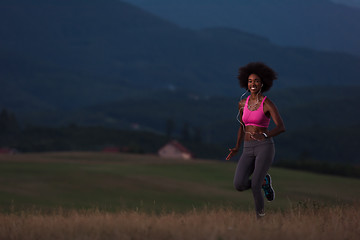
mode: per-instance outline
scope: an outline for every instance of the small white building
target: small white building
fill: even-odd
[[[158,150],[158,154],[160,157],[169,158],[180,158],[185,159],[187,160],[192,158],[194,156],[193,155],[187,148],[182,145],[177,141],[175,140],[173,140],[171,141],[162,147]]]

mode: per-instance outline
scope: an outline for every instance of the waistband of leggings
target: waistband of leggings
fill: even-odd
[[[261,141],[251,140],[253,141],[244,141],[244,146],[245,148],[249,147],[253,147],[258,146],[264,144],[274,144],[274,142],[273,138],[267,138]]]

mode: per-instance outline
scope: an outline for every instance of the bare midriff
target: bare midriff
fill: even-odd
[[[266,133],[268,132],[267,128],[263,127],[260,127],[251,125],[247,125],[245,128],[245,132],[244,141],[253,141],[255,140],[251,138],[251,134],[257,133],[262,134],[262,133]]]

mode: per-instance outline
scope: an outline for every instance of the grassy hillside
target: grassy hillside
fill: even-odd
[[[235,191],[232,185],[235,163],[200,160],[187,161],[168,159],[161,159],[155,156],[95,153],[90,152],[76,153],[58,153],[6,155],[0,155],[0,211],[5,212],[32,209],[48,210],[60,207],[67,209],[91,209],[96,208],[108,211],[131,210],[139,210],[149,212],[184,212],[195,209],[228,207],[235,209],[244,210],[253,209],[252,195],[250,191],[240,193]],[[322,175],[276,168],[272,168],[270,172],[273,177],[274,185],[276,189],[276,200],[271,203],[266,203],[266,209],[283,210],[290,209],[296,206],[307,206],[340,205],[357,201],[360,196],[359,186],[360,180]]]

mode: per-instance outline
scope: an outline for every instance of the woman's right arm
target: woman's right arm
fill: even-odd
[[[229,149],[230,152],[226,158],[226,160],[230,160],[230,158],[234,156],[239,150],[239,149],[244,137],[244,132],[243,127],[244,126],[240,125],[238,132],[236,145],[235,148],[233,148]],[[244,101],[240,101],[242,102],[239,102],[239,111],[240,111],[239,115],[239,119],[242,123],[242,118]]]

